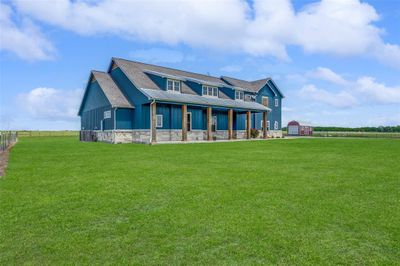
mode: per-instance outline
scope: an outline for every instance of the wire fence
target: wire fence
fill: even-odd
[[[4,151],[5,150],[10,146],[17,141],[17,132],[13,131],[1,131],[0,134],[0,151]]]
[[[72,131],[68,130],[60,131],[32,131],[24,130],[22,131],[18,131],[18,137],[59,137],[70,136],[74,136],[78,137],[79,135],[79,131]]]

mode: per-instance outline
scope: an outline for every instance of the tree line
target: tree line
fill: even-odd
[[[398,126],[389,126],[369,127],[356,127],[352,128],[348,127],[325,127],[317,126],[313,127],[314,132],[315,131],[323,131],[342,132],[400,132],[400,125],[396,125]],[[284,126],[283,130],[287,130],[286,126],[285,128]]]

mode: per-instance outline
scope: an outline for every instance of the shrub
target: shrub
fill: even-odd
[[[259,135],[259,130],[253,128],[253,130],[252,128],[250,132],[251,138],[257,138]]]

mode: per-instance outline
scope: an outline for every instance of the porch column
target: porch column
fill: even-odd
[[[247,126],[246,131],[247,139],[250,139],[251,137],[251,111],[247,111],[247,115],[246,113],[247,119]]]
[[[207,109],[207,140],[210,141],[212,140],[212,109],[213,108],[209,107]]]
[[[151,106],[151,141],[152,143],[156,143],[157,141],[157,133],[156,126],[157,128],[156,117],[156,102],[152,102],[150,106]]]
[[[182,141],[187,141],[187,105],[182,105]]]
[[[268,136],[267,135],[267,117],[268,113],[267,112],[263,112],[263,137],[265,140]]]
[[[229,109],[228,112],[228,136],[229,140],[232,140],[233,138],[233,109]]]

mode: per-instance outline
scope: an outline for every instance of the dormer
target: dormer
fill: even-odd
[[[206,85],[202,85],[202,94],[203,96],[214,97],[219,97],[219,91],[218,87],[214,86]]]
[[[166,90],[170,92],[180,93],[181,91],[181,81],[168,78],[167,81],[166,85]]]

